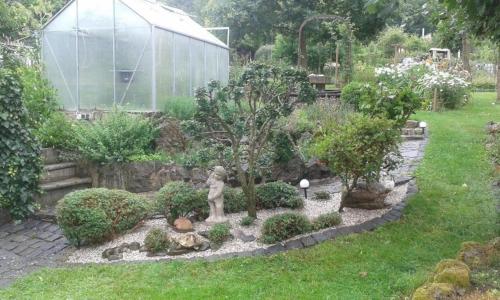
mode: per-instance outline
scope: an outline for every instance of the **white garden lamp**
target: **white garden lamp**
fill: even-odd
[[[305,200],[306,198],[307,200],[307,189],[309,188],[310,184],[310,182],[306,179],[302,179],[299,184],[300,186],[304,191]]]
[[[419,122],[419,127],[422,128],[422,129],[425,134],[425,130],[427,126],[427,123],[423,121]]]

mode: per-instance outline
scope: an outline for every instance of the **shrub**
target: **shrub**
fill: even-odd
[[[157,198],[157,206],[165,215],[168,222],[172,224],[178,217],[187,217],[193,215],[198,217],[208,210],[207,198],[203,199],[200,194],[190,184],[180,181],[168,182],[158,193]]]
[[[153,228],[148,232],[144,241],[144,245],[147,250],[152,253],[164,252],[165,251],[169,248],[170,244],[170,243],[167,232],[162,229],[158,228]]]
[[[330,200],[331,198],[331,196],[329,192],[325,191],[319,191],[314,193],[314,200]]]
[[[40,146],[33,134],[29,126],[29,118],[26,110],[21,101],[22,86],[18,75],[11,69],[7,67],[7,55],[0,53],[4,60],[5,67],[0,67],[0,176],[0,208],[6,209],[14,219],[22,219],[33,213],[36,208],[34,198],[39,193],[38,183],[42,169],[42,165],[40,157],[41,151]]]
[[[74,140],[74,130],[72,122],[66,118],[64,114],[60,112],[53,112],[40,126],[40,127],[35,130],[35,134],[40,142],[41,142],[43,147],[51,147],[59,149],[70,149],[74,148],[76,144]]]
[[[129,161],[130,156],[145,154],[153,152],[154,140],[158,133],[157,129],[153,126],[152,122],[148,119],[138,116],[131,115],[125,112],[115,111],[92,124],[83,123],[76,127],[77,148],[83,155],[88,160],[100,163],[117,163]]]
[[[127,191],[115,190],[110,190],[102,188],[80,190],[70,193],[60,200],[57,206],[57,221],[67,239],[73,244],[77,246],[98,243],[107,240],[120,233],[132,228],[145,218],[148,210],[147,201],[141,197]]]
[[[255,220],[256,219],[250,216],[245,216],[245,218],[244,216],[240,222],[240,225],[244,226],[248,226],[252,225]]]
[[[262,241],[269,244],[285,240],[294,236],[305,233],[310,231],[312,227],[310,222],[304,215],[293,213],[285,213],[283,214],[276,215],[266,220],[263,225],[262,230]]]
[[[228,224],[224,223],[220,223],[212,226],[208,233],[208,239],[213,243],[217,245],[221,245],[224,242],[229,239],[230,235],[230,227]]]
[[[342,182],[348,193],[352,191],[356,185],[359,179],[363,178],[368,182],[378,180],[381,169],[392,170],[397,166],[398,143],[400,139],[400,131],[394,127],[394,121],[376,117],[372,118],[362,115],[353,115],[345,125],[332,124],[320,135],[315,139],[312,149],[313,154],[327,163],[330,169],[341,177]],[[342,211],[344,198],[343,197],[339,211]]]
[[[336,212],[332,212],[332,213],[323,214],[316,218],[313,222],[313,226],[314,230],[318,230],[331,227],[338,225],[342,222],[342,219],[340,214]]]
[[[295,187],[282,181],[275,181],[277,182],[272,182],[261,185],[256,188],[257,206],[261,208],[270,209],[280,207],[293,208],[291,209],[302,208],[304,203],[302,198],[298,196],[297,191]]]
[[[342,103],[349,105],[356,110],[359,110],[359,108],[362,103],[371,102],[376,96],[376,90],[374,86],[370,84],[366,83],[355,82],[351,82],[345,86],[342,90],[341,95],[341,99]]]

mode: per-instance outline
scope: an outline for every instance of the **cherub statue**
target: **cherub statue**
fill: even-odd
[[[210,175],[207,181],[207,185],[209,185],[208,202],[210,209],[210,214],[206,221],[208,223],[220,223],[228,221],[224,214],[223,192],[224,186],[224,180],[226,176],[226,170],[221,166],[216,166],[213,171]]]

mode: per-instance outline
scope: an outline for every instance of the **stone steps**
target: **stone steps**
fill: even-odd
[[[45,165],[43,169],[43,173],[41,183],[48,183],[60,180],[65,179],[71,178],[76,176],[76,163],[72,162],[64,162],[62,163],[57,163],[53,164]]]
[[[73,177],[69,178],[63,179],[57,181],[39,184],[43,192],[39,198],[37,202],[41,205],[42,209],[47,209],[51,207],[56,207],[58,200],[62,199],[65,195],[71,192],[81,189],[88,188],[92,186],[92,179],[89,177],[79,178],[81,177]]]

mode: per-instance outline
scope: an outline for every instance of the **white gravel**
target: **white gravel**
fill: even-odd
[[[328,191],[332,194],[331,199],[326,201],[305,200],[305,205],[303,209],[299,210],[285,209],[281,208],[270,210],[262,210],[258,212],[258,218],[251,227],[244,227],[238,224],[245,215],[246,217],[246,212],[235,213],[227,215],[233,232],[238,229],[247,235],[253,235],[258,239],[260,236],[260,230],[264,220],[276,214],[292,211],[305,214],[311,220],[322,214],[330,212],[337,211],[340,203],[340,193],[336,192],[334,186],[338,186],[338,182],[333,179],[329,181],[324,181],[313,184],[310,190],[311,194],[315,191],[323,190]],[[166,228],[171,236],[180,235],[172,230],[165,219],[154,219],[145,221],[142,225],[137,227],[133,232],[128,233],[102,245],[94,247],[83,247],[77,250],[68,257],[67,263],[109,263],[108,259],[102,259],[101,255],[104,250],[109,248],[118,246],[123,243],[138,242],[142,244],[147,233],[150,229],[155,227]],[[260,248],[264,248],[269,246],[256,241],[244,243],[240,239],[235,238],[224,243],[220,249],[216,251],[210,249],[202,252],[193,252],[178,256],[166,256],[172,259],[181,258],[204,257],[219,254],[249,251]],[[390,205],[387,209],[371,210],[345,208],[342,214],[342,224],[338,227],[348,226],[358,224],[382,215],[390,209]],[[406,194],[407,184],[396,187],[387,197],[386,204],[394,205],[400,202]],[[166,257],[147,257],[146,252],[132,251],[123,253],[123,260],[128,261],[155,260],[161,259]],[[195,231],[209,230],[209,226],[201,221],[193,224]]]

